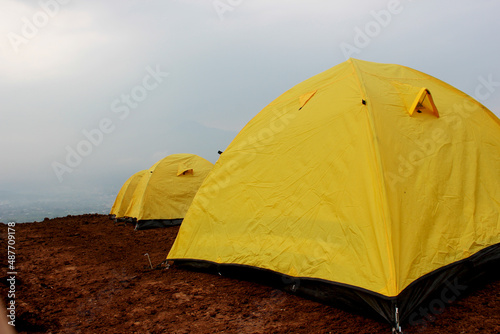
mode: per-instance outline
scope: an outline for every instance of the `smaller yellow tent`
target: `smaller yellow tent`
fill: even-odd
[[[123,218],[128,207],[130,203],[131,199],[136,187],[140,180],[149,170],[141,170],[130,177],[123,185],[118,193],[114,203],[111,209],[110,214],[113,218]]]
[[[213,167],[212,163],[194,154],[174,154],[164,158],[153,165],[139,181],[132,196],[130,204],[125,214],[126,217],[132,217],[137,219],[136,229],[143,229],[176,225],[181,223],[195,195],[205,178]]]

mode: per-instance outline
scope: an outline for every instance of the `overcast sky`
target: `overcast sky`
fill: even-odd
[[[496,114],[500,116],[500,20],[500,0],[465,1],[395,0],[334,1],[318,0],[162,0],[46,0],[36,1],[2,0],[0,6],[0,150],[0,205],[10,205],[22,198],[48,202],[70,197],[80,201],[103,201],[110,206],[122,183],[136,171],[148,168],[161,158],[173,153],[194,153],[214,162],[242,127],[265,106],[282,93],[296,84],[344,61],[349,57],[378,62],[405,65],[437,77],[476,98]]]

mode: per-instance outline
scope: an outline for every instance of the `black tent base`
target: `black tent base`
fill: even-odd
[[[135,230],[144,230],[148,229],[161,228],[173,226],[177,226],[181,224],[183,220],[183,218],[179,218],[178,219],[174,219],[152,220],[141,220],[137,221],[135,228]]]
[[[193,270],[203,271],[275,287],[294,294],[358,314],[379,320],[388,322],[395,328],[404,325],[416,326],[423,325],[444,311],[446,307],[489,282],[500,279],[500,243],[482,250],[466,259],[459,261],[438,269],[421,277],[408,286],[397,296],[389,297],[361,288],[345,284],[319,279],[300,277],[293,277],[265,269],[235,264],[220,264],[204,261],[185,259],[174,259],[174,265],[184,267]]]
[[[366,301],[367,298],[373,298],[372,293],[362,289],[346,285],[338,284],[318,279],[313,279],[301,277],[293,277],[265,269],[242,265],[224,264],[219,264],[205,261],[185,260],[174,260],[174,265],[187,270],[200,271],[246,281],[252,282],[282,290],[288,293],[312,300],[383,322],[387,320],[382,316],[371,308]]]

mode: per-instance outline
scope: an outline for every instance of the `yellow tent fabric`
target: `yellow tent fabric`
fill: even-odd
[[[126,211],[129,205],[135,189],[142,176],[146,174],[148,170],[142,170],[132,175],[123,185],[118,193],[110,212],[111,215],[115,215],[116,218],[124,217]]]
[[[194,154],[173,154],[162,159],[153,165],[148,171],[146,175],[138,183],[129,206],[125,214],[128,217],[135,217],[138,221],[153,220],[168,220],[184,218],[185,215],[198,189],[205,178],[213,167],[212,163]]]
[[[394,304],[405,303],[397,298],[407,288],[425,275],[495,247],[494,256],[499,256],[500,227],[500,120],[472,97],[433,77],[403,66],[350,59],[293,87],[273,101],[247,124],[221,156],[198,192],[167,258],[175,260],[193,260],[260,268],[284,275],[347,286],[393,303],[385,309],[373,302],[372,308],[394,322]],[[406,317],[418,300],[406,304]]]

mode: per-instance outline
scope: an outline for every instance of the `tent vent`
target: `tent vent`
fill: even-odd
[[[193,168],[191,168],[187,166],[183,163],[180,163],[178,166],[177,176],[186,175],[191,174],[189,175],[193,175],[194,173]]]
[[[425,88],[422,88],[417,96],[413,102],[409,110],[410,116],[412,115],[415,110],[419,113],[427,112],[436,116],[436,117],[440,117],[438,111],[435,105],[431,94],[429,90]]]
[[[366,100],[362,99],[362,104],[365,105],[366,105]]]
[[[403,83],[394,81],[393,80],[392,84],[397,90],[403,102],[405,109],[411,117],[416,112],[420,114],[424,113],[433,115],[439,119],[439,113],[433,99],[429,89],[422,87],[418,87]]]
[[[300,105],[299,110],[301,110],[304,105],[313,97],[317,90],[315,90],[308,93],[304,94],[299,97],[299,101]]]

